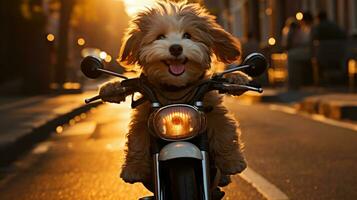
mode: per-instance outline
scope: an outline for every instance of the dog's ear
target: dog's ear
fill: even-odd
[[[222,28],[218,26],[213,26],[210,31],[210,34],[213,40],[213,45],[212,49],[214,54],[216,55],[218,60],[224,63],[231,63],[236,61],[240,61],[241,55],[241,46],[239,41],[233,36]]]
[[[142,33],[136,30],[131,30],[133,31],[128,32],[127,36],[123,39],[120,56],[120,62],[122,62],[126,64],[127,65],[133,65],[137,63],[139,59],[138,60],[139,52],[140,48],[142,39]]]

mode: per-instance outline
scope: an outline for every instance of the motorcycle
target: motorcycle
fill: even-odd
[[[151,113],[147,123],[147,127],[150,131],[151,135],[151,151],[153,166],[153,178],[152,183],[154,190],[154,197],[145,197],[140,200],[148,199],[163,200],[211,200],[214,189],[218,187],[218,182],[220,179],[220,172],[215,168],[214,163],[210,162],[208,139],[206,131],[206,118],[205,113],[212,109],[203,103],[204,96],[209,92],[215,90],[222,94],[242,94],[247,91],[251,91],[262,93],[263,89],[258,84],[240,85],[230,83],[223,75],[241,70],[252,77],[256,77],[262,74],[266,70],[267,64],[266,60],[262,54],[254,53],[248,56],[240,65],[236,65],[220,73],[216,73],[208,80],[199,85],[193,91],[195,95],[188,104],[175,104],[162,106],[158,100],[155,94],[144,77],[130,79],[120,74],[104,69],[103,61],[98,58],[91,56],[85,57],[81,64],[81,71],[89,78],[95,79],[104,74],[115,76],[124,79],[121,84],[125,89],[126,93],[132,95],[132,100],[131,107],[134,108],[147,101],[151,102]],[[101,99],[100,95],[85,100],[86,104]],[[138,100],[134,99],[134,93],[139,93],[142,95]]]

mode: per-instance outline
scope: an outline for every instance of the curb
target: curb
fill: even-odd
[[[325,117],[337,120],[348,120],[357,121],[357,105],[349,104],[343,104],[334,102],[324,101],[317,99],[310,99],[308,98],[298,104],[297,109],[300,111],[306,112],[310,114],[317,114],[325,116]]]
[[[261,94],[250,93],[248,92],[240,97],[239,98],[246,101],[256,103],[256,102],[267,103],[295,103],[297,111],[304,112],[310,114],[318,114],[334,120],[346,120],[357,121],[357,102],[356,97],[352,98],[345,94],[341,95],[337,94],[338,95],[332,94],[332,98],[330,94],[318,94],[319,96],[311,92],[276,92],[267,90],[268,92]]]
[[[42,141],[48,138],[52,132],[56,129],[57,126],[60,126],[68,122],[69,120],[82,113],[89,111],[91,108],[96,107],[102,104],[102,102],[96,102],[94,103],[88,104],[78,107],[67,113],[51,119],[43,124],[33,128],[26,134],[18,138],[14,142],[1,146],[0,147],[0,166],[4,166],[9,164],[17,159],[21,155],[31,148],[37,143]]]

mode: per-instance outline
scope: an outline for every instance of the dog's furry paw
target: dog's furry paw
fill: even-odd
[[[138,183],[136,182],[146,183],[150,182],[151,172],[150,168],[144,165],[145,166],[138,164],[140,165],[126,165],[122,166],[122,170],[120,174],[120,178],[122,178],[125,182],[130,183]]]
[[[215,188],[212,192],[212,199],[215,200],[219,200],[223,199],[223,198],[225,194],[226,193],[219,188]]]
[[[109,82],[100,87],[99,95],[100,95],[103,101],[114,103],[119,103],[123,101],[125,101],[125,97],[124,92],[125,94],[125,88],[120,85],[120,82]]]
[[[247,165],[245,161],[245,160],[228,161],[228,159],[223,167],[222,165],[222,169],[220,169],[222,172],[222,174],[229,175],[234,175],[238,173],[240,173],[246,169]]]
[[[120,176],[125,182],[133,184],[133,183],[140,182],[145,183],[143,182],[148,182],[150,180],[146,174],[142,173],[143,170],[140,170],[134,167],[135,168],[129,167],[124,167],[121,172]]]
[[[218,184],[219,187],[225,187],[231,183],[232,182],[231,179],[230,175],[221,175],[221,177]]]
[[[235,72],[237,73],[226,74],[225,77],[228,81],[230,83],[243,85],[248,84],[251,80],[252,82],[252,78],[244,73],[242,72]]]

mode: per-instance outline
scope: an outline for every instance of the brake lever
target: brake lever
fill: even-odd
[[[263,88],[259,87],[256,87],[248,85],[240,85],[225,83],[221,85],[223,85],[223,86],[228,88],[229,87],[238,87],[240,89],[250,91],[261,93],[265,92],[264,91]]]
[[[264,92],[263,88],[259,87],[255,87],[247,85],[241,85],[241,87],[250,91],[258,92],[259,93],[263,93]]]
[[[98,95],[96,96],[95,96],[91,98],[85,99],[85,103],[88,104],[97,100],[100,100],[102,98],[100,97],[102,96]]]

